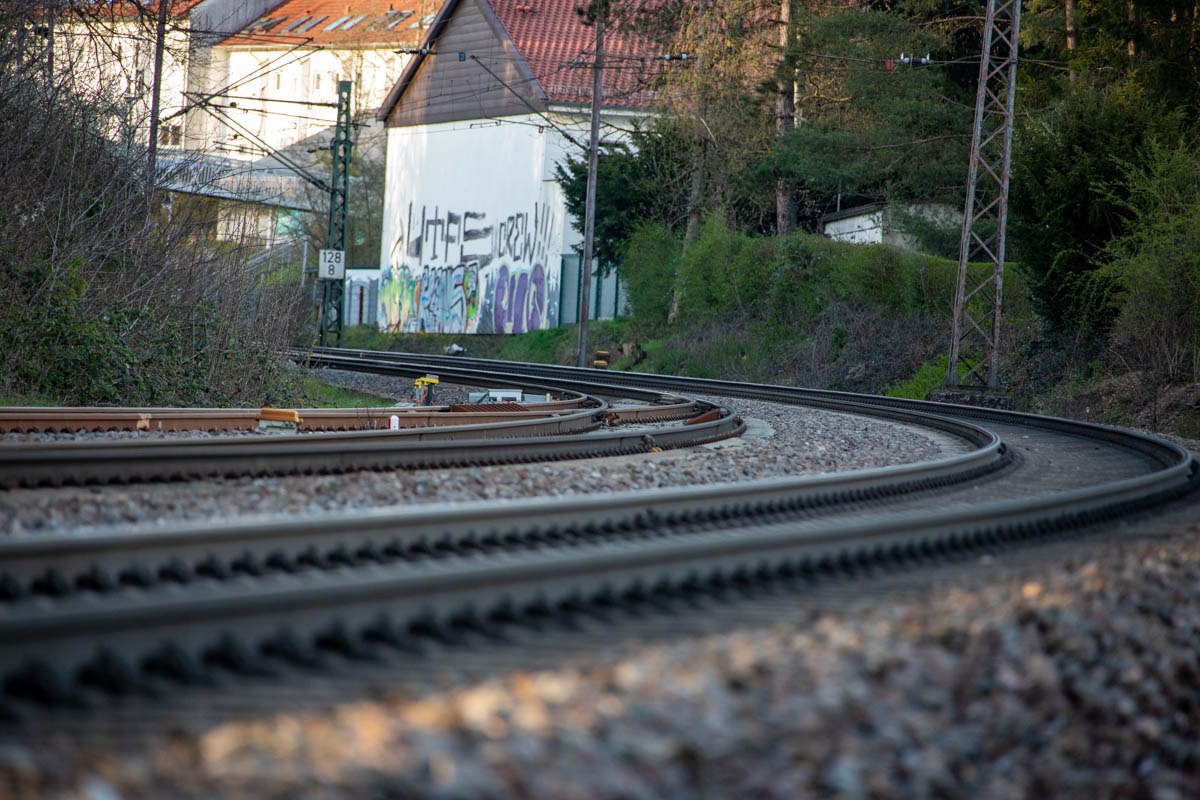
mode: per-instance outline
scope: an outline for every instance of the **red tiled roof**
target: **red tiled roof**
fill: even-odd
[[[420,41],[441,4],[441,0],[285,0],[236,33],[222,41],[220,45],[234,47],[273,47],[288,48],[303,44],[350,48],[375,45],[392,46]]]
[[[568,103],[590,103],[592,91],[592,73],[590,68],[594,55],[595,33],[593,27],[584,24],[577,10],[582,0],[483,0],[490,4],[497,18],[525,60],[549,100]],[[654,52],[646,41],[615,23],[606,27],[604,52],[606,61],[602,78],[605,106],[648,106],[652,99],[645,82],[649,60]]]
[[[477,0],[484,8],[484,13],[499,29],[496,34],[511,40],[524,69],[535,82],[538,95],[552,102],[590,104],[592,77],[590,67],[594,50],[595,33],[592,27],[585,25],[576,11],[582,0]],[[609,107],[650,107],[657,98],[646,78],[657,69],[652,67],[654,51],[650,43],[618,24],[607,26],[605,41],[606,68],[603,73],[603,105]],[[425,56],[419,53],[413,57],[377,112],[377,119],[387,119],[425,62]],[[458,0],[445,0],[445,4],[421,42],[421,50],[432,47],[455,15],[476,5]],[[657,5],[663,0],[637,0],[632,12]]]
[[[71,12],[84,16],[93,15],[116,18],[133,18],[141,15],[156,16],[161,4],[156,0],[149,0],[141,5],[125,0],[95,0],[94,2],[78,4],[71,8]],[[168,7],[169,15],[175,17],[186,15],[192,9],[204,0],[169,0]]]

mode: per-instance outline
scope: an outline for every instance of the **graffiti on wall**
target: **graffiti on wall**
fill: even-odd
[[[389,258],[382,277],[380,296],[381,318],[389,330],[410,332],[483,333],[520,333],[557,325],[559,274],[555,215],[547,204],[535,204],[533,211],[492,218],[484,212],[467,211],[459,212],[409,204],[408,213],[390,247]]]

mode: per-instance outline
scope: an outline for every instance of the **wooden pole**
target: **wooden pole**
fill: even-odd
[[[579,348],[577,366],[582,367],[589,366],[587,347],[589,307],[591,287],[591,274],[594,248],[596,191],[598,173],[598,156],[604,41],[606,9],[601,9],[595,19],[595,55],[593,65],[593,78],[587,186],[586,191],[584,245],[581,267],[581,297],[579,307]]]

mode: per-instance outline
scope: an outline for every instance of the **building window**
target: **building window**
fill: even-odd
[[[181,143],[181,125],[160,125],[159,132],[159,144],[165,146],[179,146]]]

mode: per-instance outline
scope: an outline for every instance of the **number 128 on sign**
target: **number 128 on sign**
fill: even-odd
[[[339,280],[345,279],[345,254],[344,250],[322,249],[319,253],[319,275],[320,279]]]

